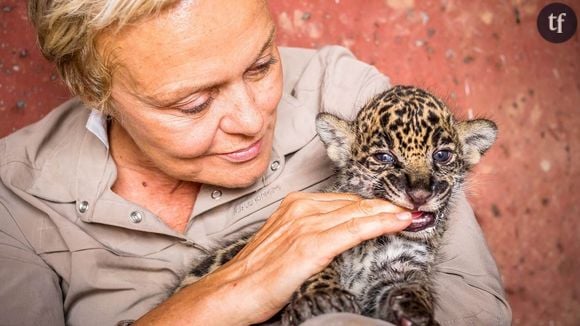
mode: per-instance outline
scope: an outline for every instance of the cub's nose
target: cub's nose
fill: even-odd
[[[410,190],[407,190],[407,194],[411,200],[412,203],[416,206],[420,206],[426,203],[428,199],[432,196],[432,192],[424,189],[414,189]]]

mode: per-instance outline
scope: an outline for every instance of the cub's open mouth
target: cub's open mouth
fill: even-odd
[[[412,214],[412,223],[405,229],[402,231],[412,232],[416,232],[421,231],[430,227],[435,224],[435,217],[434,213],[430,212],[426,212],[414,211]]]

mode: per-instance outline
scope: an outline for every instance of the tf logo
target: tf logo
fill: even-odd
[[[540,12],[537,19],[537,24],[538,30],[542,37],[548,41],[554,43],[561,43],[570,39],[574,34],[577,28],[577,18],[574,11],[567,5],[560,3],[551,3],[543,8]]]

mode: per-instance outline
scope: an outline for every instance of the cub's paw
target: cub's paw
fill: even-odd
[[[282,325],[289,326],[299,325],[306,320],[318,315],[334,312],[347,312],[360,314],[360,309],[355,299],[355,296],[344,290],[337,288],[327,288],[305,293],[292,300],[285,309],[282,318]]]
[[[411,286],[391,290],[388,296],[387,305],[385,308],[385,319],[399,326],[437,326],[440,324],[434,320],[433,313],[433,306],[431,300],[431,295],[418,287]]]

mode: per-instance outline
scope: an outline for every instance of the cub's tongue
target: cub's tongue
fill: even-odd
[[[414,211],[412,214],[412,223],[403,231],[412,232],[416,232],[421,231],[425,229],[434,225],[435,221],[435,217],[433,213],[427,212]]]

